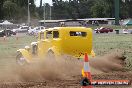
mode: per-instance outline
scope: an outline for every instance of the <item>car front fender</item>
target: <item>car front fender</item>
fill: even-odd
[[[20,52],[26,60],[26,61],[30,63],[32,59],[32,55],[31,54],[28,50],[24,49],[20,49],[16,51],[19,52]]]

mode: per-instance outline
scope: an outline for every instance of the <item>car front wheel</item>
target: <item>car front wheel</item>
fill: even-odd
[[[24,58],[24,56],[20,53],[22,52],[18,52],[16,58],[16,63],[22,66],[22,65],[26,65],[27,63],[26,58]]]

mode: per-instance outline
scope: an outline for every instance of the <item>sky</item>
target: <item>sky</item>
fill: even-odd
[[[45,2],[46,3],[50,3],[48,4],[52,5],[52,0],[43,0],[43,4]],[[40,4],[40,0],[37,0],[35,1],[37,8]]]
[[[50,3],[48,4],[52,5],[52,0],[43,0],[43,4],[45,2],[46,3]],[[37,7],[39,6],[40,2],[40,0],[36,0],[35,2]],[[62,0],[65,1],[67,0]]]

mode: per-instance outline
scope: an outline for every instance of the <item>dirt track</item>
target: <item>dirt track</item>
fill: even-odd
[[[80,83],[82,79],[81,72],[82,67],[83,65],[82,61],[75,60],[75,59],[70,60],[68,59],[67,61],[61,60],[59,60],[59,62],[53,64],[51,61],[45,61],[45,63],[30,64],[29,66],[22,67],[14,66],[18,68],[13,68],[4,73],[0,73],[2,74],[0,77],[1,81],[0,84],[0,88],[80,88]],[[115,54],[117,55],[111,54],[101,57],[102,62],[101,60],[100,62],[100,58],[94,58],[90,63],[92,67],[91,69],[92,73],[93,80],[104,79],[108,80],[109,79],[114,79],[121,80],[119,79],[126,80],[124,79],[132,81],[132,72],[124,71],[122,69],[124,63],[122,63],[124,60],[120,54]],[[132,85],[128,85],[130,86],[97,86],[97,88],[132,88]],[[103,63],[107,63],[108,64],[103,64]]]
[[[12,83],[4,83],[0,84],[0,88],[80,88],[80,84],[81,76],[73,76],[71,79],[67,80],[43,80],[35,82],[35,81],[26,82]],[[132,81],[132,74],[127,72],[115,72],[113,73],[108,73],[97,75],[92,75],[92,76],[94,80],[99,79],[127,79]],[[132,85],[128,85],[130,86],[97,86],[97,88],[132,88]]]

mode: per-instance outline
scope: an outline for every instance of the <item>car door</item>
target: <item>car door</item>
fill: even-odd
[[[40,57],[44,57],[44,53],[45,51],[44,49],[45,45],[44,47],[45,39],[45,33],[44,32],[40,32],[39,35],[38,48],[38,56]]]
[[[47,53],[48,51],[52,46],[53,35],[53,31],[46,31],[46,36],[45,43],[46,49],[45,47],[46,51]]]

